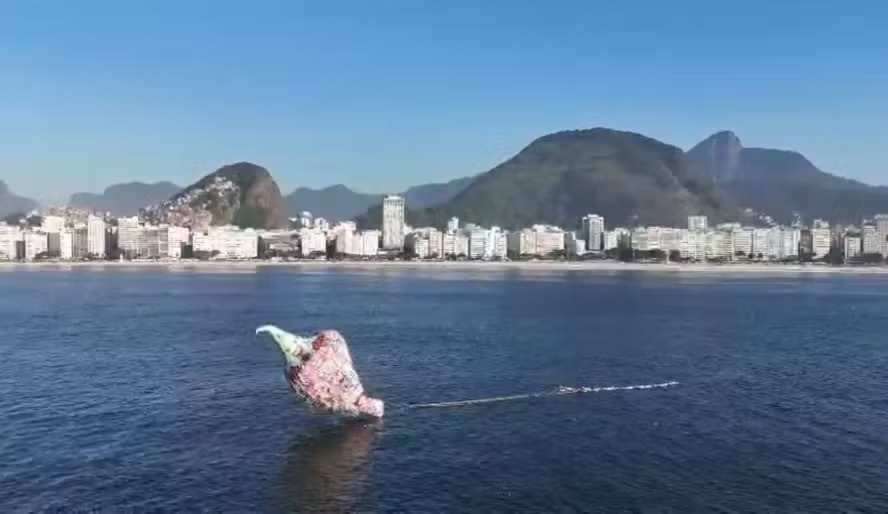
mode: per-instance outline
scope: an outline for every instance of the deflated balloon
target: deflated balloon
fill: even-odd
[[[354,368],[347,344],[344,338],[336,330],[324,330],[310,337],[304,337],[292,334],[272,325],[268,325],[257,328],[256,333],[268,333],[274,338],[284,355],[286,361],[285,376],[292,390],[301,398],[315,408],[354,417],[366,416],[382,417],[384,412],[384,404],[381,400],[369,397],[365,393],[359,377]]]

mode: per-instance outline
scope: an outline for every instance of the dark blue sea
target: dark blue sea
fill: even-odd
[[[775,276],[634,273],[402,270],[343,271],[334,269],[262,268],[235,272],[153,269],[6,269],[0,278],[0,511],[423,512],[888,512],[888,282],[887,278],[819,275]],[[254,337],[254,328],[270,322],[299,333],[332,326],[344,334],[368,392],[387,401],[389,413],[380,423],[355,423],[310,414],[284,385],[281,353],[270,340]],[[544,391],[559,385],[633,385],[679,380],[672,388],[541,398],[446,409],[404,410],[401,405]]]

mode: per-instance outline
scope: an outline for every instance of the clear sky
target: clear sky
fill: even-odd
[[[686,148],[721,128],[735,130],[745,145],[798,149],[825,170],[875,183],[888,184],[888,0],[751,0],[723,2],[708,0],[535,1],[505,0],[285,0],[279,1],[173,0],[0,0],[0,176],[14,191],[45,201],[58,201],[75,191],[99,191],[114,182],[169,180],[184,185],[225,163],[247,159],[271,169],[285,193],[296,187],[344,183],[362,191],[379,192],[486,171],[542,134],[563,129],[604,126],[635,131]]]

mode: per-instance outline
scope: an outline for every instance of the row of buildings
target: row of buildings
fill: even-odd
[[[295,227],[290,230],[256,230],[225,226],[211,226],[201,230],[171,225],[155,225],[137,217],[114,218],[91,215],[77,218],[55,215],[44,216],[38,226],[0,225],[0,260],[32,260],[42,258],[75,259],[172,259],[189,258],[238,260],[272,256],[306,258],[335,257],[368,259],[383,255],[430,259],[463,258],[477,260],[568,257],[592,254],[600,257],[611,256],[618,251],[640,252],[642,256],[659,254],[691,261],[748,259],[783,260],[807,257],[818,260],[839,253],[848,261],[866,255],[888,256],[888,215],[879,215],[859,228],[831,226],[826,221],[816,220],[810,228],[796,226],[748,227],[734,222],[710,227],[706,216],[690,216],[686,227],[645,226],[607,229],[603,216],[590,214],[579,220],[580,230],[576,232],[545,224],[509,231],[496,226],[488,228],[469,223],[462,227],[458,218],[451,218],[444,229],[408,226],[405,219],[406,204],[402,196],[388,196],[382,201],[381,230],[359,230],[351,220],[334,224],[305,212],[290,221]]]

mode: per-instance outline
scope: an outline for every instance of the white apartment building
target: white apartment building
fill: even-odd
[[[452,217],[448,220],[447,225],[447,232],[451,233],[455,232],[459,230],[459,218],[457,217]]]
[[[28,231],[23,234],[25,257],[26,260],[34,260],[37,255],[48,251],[48,241],[47,234],[42,232],[32,232]]]
[[[412,253],[418,259],[428,259],[432,255],[429,235],[418,232],[413,232],[405,237],[405,248]]]
[[[182,257],[182,247],[188,244],[190,237],[190,231],[187,227],[169,226],[162,226],[157,229],[157,244],[159,257],[177,259]]]
[[[879,246],[878,254],[879,253],[884,257],[888,257],[888,215],[884,214],[874,215],[874,219]]]
[[[394,195],[388,195],[383,199],[382,218],[382,240],[383,248],[388,250],[399,249],[403,248],[405,233],[405,201],[403,197]]]
[[[847,235],[845,238],[844,247],[844,257],[846,262],[860,256],[862,253],[862,238],[858,236]]]
[[[564,231],[557,227],[545,225],[534,225],[532,227],[509,233],[507,237],[507,245],[508,253],[514,257],[529,256],[545,257],[555,252],[564,251]]]
[[[570,231],[564,233],[565,243],[565,251],[568,256],[578,256],[583,254],[587,251],[586,247],[587,243],[574,232]]]
[[[627,237],[631,237],[631,232],[629,229],[618,227],[605,233],[604,244],[604,250],[613,250],[618,248],[621,239]]]
[[[753,251],[754,247],[754,229],[750,227],[736,227],[731,231],[733,239],[733,244],[735,255],[740,252],[746,255],[754,253]]]
[[[59,254],[60,259],[67,260],[73,259],[73,231],[69,229],[64,229],[59,234],[59,243],[60,247]]]
[[[17,251],[18,242],[23,240],[23,234],[19,226],[12,225],[0,224],[0,260],[14,260],[18,258]]]
[[[51,233],[60,233],[64,229],[66,220],[64,216],[49,215],[42,217],[41,231],[48,234]]]
[[[373,230],[369,230],[359,233],[360,243],[360,255],[366,257],[375,257],[379,252],[379,245],[381,234],[379,231]]]
[[[695,231],[684,229],[679,232],[679,252],[681,257],[687,259],[701,261],[705,260],[706,256],[706,236],[705,232]]]
[[[139,252],[142,236],[142,227],[137,216],[131,217],[122,217],[118,218],[118,246],[124,257],[130,259],[140,257]],[[87,225],[88,239],[88,253],[92,253],[91,251],[94,247],[92,236],[94,236],[95,231],[89,231],[89,224]]]
[[[449,257],[468,256],[469,246],[468,236],[460,232],[446,233],[442,237],[442,253],[444,258]]]
[[[327,240],[326,235],[322,230],[311,228],[302,228],[299,232],[301,251],[301,256],[306,257],[320,253],[326,254],[326,250]]]
[[[582,218],[582,240],[585,241],[585,249],[589,251],[601,251],[603,244],[603,235],[605,231],[604,219],[601,215],[589,214]]]
[[[801,239],[801,232],[799,228],[784,227],[782,231],[782,249],[781,258],[787,258],[798,257],[799,246]]]
[[[827,228],[815,228],[811,229],[812,239],[812,252],[815,259],[826,257],[830,253],[831,245],[831,232],[827,224]]]
[[[87,219],[88,253],[96,257],[103,258],[106,256],[106,230],[107,226],[103,218],[93,215],[89,215]]]
[[[468,257],[471,259],[487,259],[492,254],[492,250],[490,242],[490,231],[479,227],[477,227],[467,231],[468,241]],[[488,248],[490,248],[490,252],[488,252]]]
[[[734,241],[732,232],[723,230],[706,231],[705,255],[707,259],[716,259],[733,260],[735,254],[734,247]]]
[[[75,226],[72,232],[72,257],[76,259],[82,259],[87,258],[89,254],[88,249],[88,230],[85,224],[80,224]]]
[[[756,255],[761,254],[763,258],[768,256],[768,244],[770,231],[774,229],[768,228],[755,228],[753,232],[752,253]]]
[[[699,215],[695,216],[688,216],[688,229],[692,231],[703,231],[705,232],[708,228],[708,219],[706,216]]]
[[[879,238],[879,235],[877,231],[877,227],[873,224],[864,224],[862,231],[862,236],[863,254],[876,254],[881,253]]]

